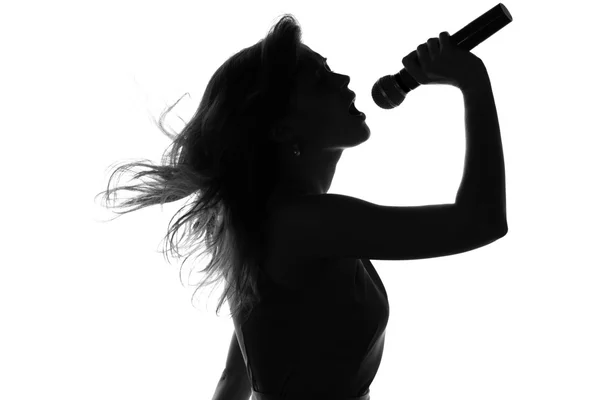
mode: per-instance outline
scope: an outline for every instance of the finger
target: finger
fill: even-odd
[[[432,60],[436,59],[440,51],[440,47],[439,40],[438,38],[431,38],[427,41],[427,45],[430,58]]]
[[[417,51],[418,56],[419,60],[421,66],[426,65],[429,59],[429,54],[428,45],[426,44],[422,44],[418,46]]]
[[[422,74],[420,65],[418,65],[417,55],[417,51],[413,51],[403,58],[402,62],[406,70],[411,76],[414,79],[420,84],[424,84],[425,80]]]
[[[440,39],[440,52],[442,52],[446,44],[449,43],[450,37],[449,33],[446,31],[442,32],[441,32],[439,37]]]

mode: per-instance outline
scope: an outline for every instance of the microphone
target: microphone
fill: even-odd
[[[491,9],[450,37],[450,39],[456,46],[469,51],[494,34],[512,21],[512,17],[507,8],[501,3]],[[380,107],[384,109],[391,109],[397,107],[404,101],[406,94],[421,85],[403,68],[399,73],[382,77],[373,85],[372,92],[372,97],[375,103]]]

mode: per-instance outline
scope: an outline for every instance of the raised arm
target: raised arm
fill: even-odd
[[[460,207],[472,211],[476,211],[482,224],[480,229],[489,230],[496,230],[505,235],[508,229],[506,207],[505,170],[502,144],[499,123],[491,83],[485,65],[480,71],[469,86],[461,89],[464,95],[466,135],[466,153],[463,177],[456,198],[456,204]]]

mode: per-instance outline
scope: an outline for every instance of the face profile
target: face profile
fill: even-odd
[[[299,55],[298,70],[291,100],[292,107],[290,114],[286,116],[272,133],[271,139],[278,143],[278,158],[280,165],[280,184],[276,191],[290,194],[324,194],[329,190],[336,166],[344,150],[359,145],[369,139],[370,131],[364,116],[358,116],[350,112],[355,95],[348,87],[350,80],[349,76],[336,73],[329,68],[325,58],[302,43],[298,49]],[[294,144],[300,148],[300,156],[294,156]]]
[[[334,150],[341,150],[352,147],[362,143],[368,139],[370,132],[364,118],[351,114],[349,108],[355,95],[348,87],[350,80],[349,76],[336,73],[330,69],[325,58],[302,43],[299,48],[299,61],[296,85],[292,101],[293,111],[288,120],[294,123],[294,131],[307,139],[310,143],[323,149]]]

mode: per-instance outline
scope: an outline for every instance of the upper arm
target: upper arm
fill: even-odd
[[[377,205],[358,198],[335,194],[324,194],[298,197],[279,206],[273,213],[269,223],[269,230],[274,244],[289,255],[311,258],[331,257],[336,258],[363,258],[383,260],[406,260],[430,258],[451,255],[466,252],[487,245],[506,234],[500,228],[486,226],[484,216],[470,210],[460,208],[455,204],[446,204],[408,207],[397,207]]]

